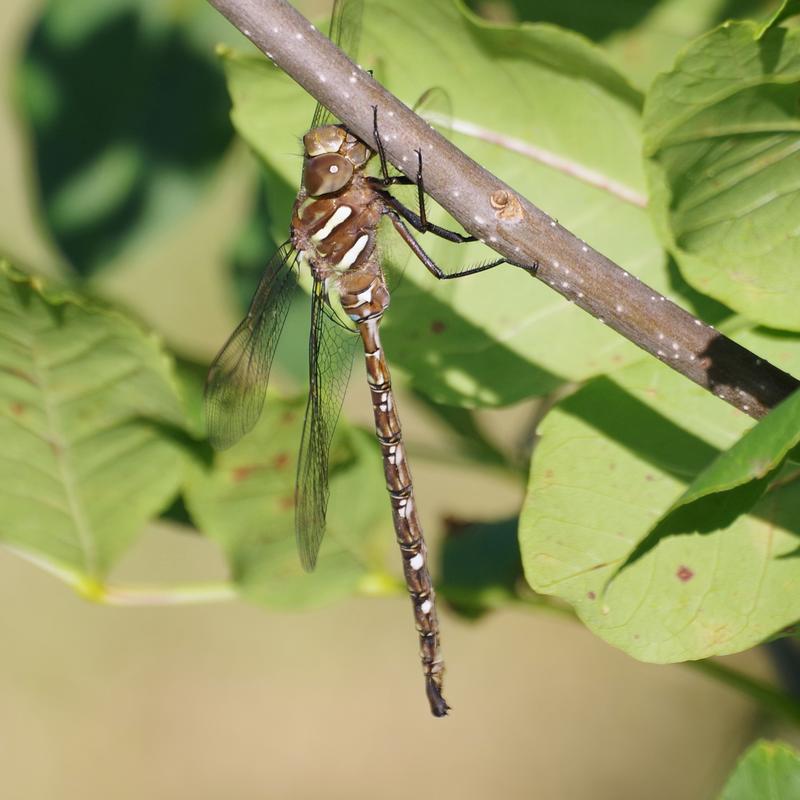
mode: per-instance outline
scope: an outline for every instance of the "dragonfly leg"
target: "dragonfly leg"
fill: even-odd
[[[432,233],[437,236],[451,242],[459,244],[477,241],[476,237],[469,235],[465,235],[442,227],[428,221],[423,222],[420,215],[415,214],[412,210],[403,205],[398,199],[387,193],[383,193],[383,198],[388,206],[400,215],[404,220],[421,233]]]
[[[381,166],[382,178],[372,179],[380,190],[392,185],[417,185],[419,215],[416,214],[387,192],[382,192],[384,199],[416,229],[423,233],[429,232],[455,243],[475,242],[477,237],[456,233],[430,222],[427,217],[422,162],[422,151],[417,148],[418,166],[415,181],[404,175],[390,176],[382,140],[378,128],[378,106],[373,106],[373,133]]]
[[[372,106],[373,110],[373,135],[376,143],[376,147],[380,162],[382,177],[370,180],[376,182],[379,188],[385,188],[391,185],[414,185],[415,181],[404,175],[395,175],[393,176],[388,174],[388,165],[382,140],[379,132],[378,123],[378,106]]]
[[[375,114],[375,125],[374,132],[384,178],[371,179],[387,204],[403,217],[410,224],[421,233],[431,233],[454,243],[465,243],[477,241],[476,237],[455,232],[432,223],[427,219],[425,202],[424,183],[422,173],[422,154],[420,150],[415,151],[418,157],[417,184],[420,215],[416,214],[388,192],[381,190],[392,184],[405,185],[414,185],[415,182],[403,175],[395,176],[388,176],[386,172],[385,154],[377,127],[377,107],[373,107]]]
[[[448,240],[462,243],[476,241],[476,237],[459,234],[431,223],[427,218],[423,172],[423,158],[421,149],[416,149],[418,164],[416,179],[418,194],[419,216],[404,207],[405,210],[410,212],[406,219],[418,230],[423,233],[430,232]]]
[[[483,272],[504,263],[508,263],[526,270],[534,275],[538,265],[525,265],[502,258],[486,263],[462,269],[455,272],[446,273],[432,260],[412,234],[399,214],[389,209],[387,213],[397,231],[412,251],[435,278],[442,280],[449,280]]]
[[[378,181],[382,187],[384,187],[395,184],[406,185],[414,184],[412,180],[404,175],[390,176],[388,170],[388,165],[382,140],[379,132],[378,123],[378,105],[372,106],[373,112],[373,134],[375,141],[381,168],[381,177]]]
[[[422,151],[418,148],[416,151],[418,158],[417,183],[418,194],[419,216],[421,225],[425,228],[425,232],[432,231],[432,224],[427,219],[423,174],[422,167]]]

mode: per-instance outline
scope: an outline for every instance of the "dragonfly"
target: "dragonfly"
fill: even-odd
[[[209,440],[218,449],[229,447],[253,428],[262,411],[273,359],[300,267],[308,266],[313,276],[309,349],[309,391],[297,469],[295,496],[295,531],[301,564],[308,572],[314,568],[325,531],[330,449],[349,378],[355,345],[360,338],[365,357],[367,378],[395,531],[418,634],[427,697],[433,716],[444,717],[450,709],[443,696],[444,663],[441,651],[435,592],[428,565],[428,554],[417,507],[390,374],[378,330],[389,305],[389,290],[375,245],[380,221],[386,216],[413,253],[438,280],[450,279],[482,272],[506,261],[501,259],[446,273],[428,256],[410,229],[458,244],[474,242],[476,238],[432,224],[426,212],[421,149],[414,181],[404,175],[390,175],[379,131],[377,106],[373,108],[373,146],[360,139],[318,104],[309,130],[303,138],[304,160],[301,184],[292,212],[289,237],[269,261],[246,314],[212,362],[206,382],[205,403]],[[363,0],[334,0],[329,37],[354,60],[360,34]],[[417,184],[418,214],[390,193],[391,186]],[[366,168],[377,154],[380,175],[370,176]],[[337,302],[352,324],[348,326],[337,313]]]

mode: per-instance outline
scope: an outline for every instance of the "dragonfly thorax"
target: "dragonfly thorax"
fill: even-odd
[[[352,179],[355,172],[362,169],[374,153],[366,144],[352,134],[343,125],[329,125],[312,129],[303,137],[305,156],[303,175],[303,185],[309,195],[313,197],[335,193],[345,188]]]

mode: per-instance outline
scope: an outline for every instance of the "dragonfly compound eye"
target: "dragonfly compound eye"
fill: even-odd
[[[343,126],[337,125],[328,125],[313,129],[306,134],[303,138],[305,152],[307,156],[312,157],[324,154],[331,154],[339,152],[342,145],[346,139],[347,133]]]
[[[327,154],[306,159],[303,176],[303,183],[309,195],[316,196],[337,192],[346,186],[352,178],[354,169],[352,163],[347,159],[337,154]]]
[[[357,167],[362,166],[368,162],[374,153],[362,142],[356,139],[352,142],[345,142],[341,151],[343,155]]]

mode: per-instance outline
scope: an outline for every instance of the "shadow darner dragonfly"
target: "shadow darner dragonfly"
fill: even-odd
[[[206,410],[210,442],[217,448],[230,446],[254,426],[262,410],[273,357],[286,316],[299,265],[309,264],[313,278],[309,356],[309,394],[296,478],[296,538],[303,567],[313,570],[324,533],[328,494],[329,450],[349,378],[355,342],[360,338],[365,352],[367,375],[397,540],[402,554],[404,574],[418,629],[427,697],[434,716],[445,716],[449,708],[442,694],[444,664],[441,656],[435,594],[427,563],[427,551],[417,510],[388,368],[379,336],[379,324],[389,305],[389,294],[376,250],[376,238],[380,220],[386,216],[409,247],[437,279],[450,279],[480,272],[502,263],[502,259],[446,274],[427,255],[408,227],[458,243],[473,242],[475,238],[439,227],[426,218],[421,151],[415,181],[401,175],[390,176],[378,128],[378,108],[374,107],[374,148],[337,123],[322,106],[317,106],[309,132],[305,135],[302,183],[293,209],[290,238],[277,251],[266,268],[247,313],[214,360],[206,382]],[[360,31],[362,0],[335,0],[329,37],[354,59]],[[419,214],[409,209],[388,191],[391,185],[417,185]],[[381,176],[366,175],[367,164],[377,153]],[[337,317],[332,295],[352,322],[355,332]]]

